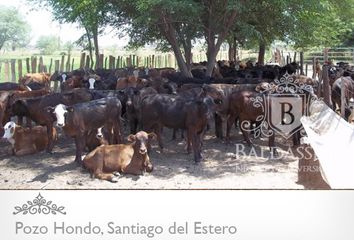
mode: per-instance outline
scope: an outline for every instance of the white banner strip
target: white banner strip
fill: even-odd
[[[1,239],[9,240],[46,239],[57,240],[74,239],[123,239],[127,240],[152,239],[234,239],[311,240],[331,240],[335,239],[346,240],[354,240],[354,191],[1,191],[0,218]]]

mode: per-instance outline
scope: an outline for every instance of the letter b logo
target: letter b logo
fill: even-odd
[[[291,103],[287,102],[280,102],[281,108],[281,124],[284,125],[290,125],[294,123],[295,119],[294,114],[291,112],[293,108],[293,105]]]

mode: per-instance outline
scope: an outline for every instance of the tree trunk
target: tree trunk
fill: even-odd
[[[92,42],[90,33],[86,27],[85,28],[86,34],[88,41],[89,54],[90,58],[91,66],[89,67],[93,68],[93,62],[94,64],[93,57],[93,53]]]
[[[206,74],[207,77],[211,77],[216,63],[216,57],[220,49],[221,43],[225,40],[220,38],[219,38],[216,44],[215,44],[212,42],[208,41],[207,59],[208,59]]]
[[[230,41],[228,41],[229,47],[229,51],[228,53],[229,57],[229,61],[231,61],[236,62],[237,60],[237,42],[235,37],[232,37],[234,38]]]
[[[96,29],[94,29],[93,33],[93,37],[95,52],[95,56],[96,60],[95,67],[97,69],[99,61],[99,52],[98,37],[98,30]]]
[[[176,34],[176,30],[172,24],[170,23],[172,22],[168,15],[167,15],[161,10],[159,10],[158,13],[160,16],[162,24],[159,25],[159,27],[161,32],[165,37],[171,46],[175,55],[176,59],[179,69],[184,76],[192,78],[193,77],[189,67],[187,65],[189,64],[184,61],[183,55],[177,40]]]
[[[213,8],[208,8],[206,15],[207,16],[204,22],[204,27],[206,30],[204,34],[207,44],[207,55],[208,61],[206,73],[206,77],[211,77],[213,72],[214,67],[216,62],[216,57],[220,49],[221,45],[225,40],[227,35],[229,32],[230,28],[234,22],[236,17],[237,11],[233,10],[230,14],[223,15],[222,23],[223,22],[224,29],[221,32],[219,28],[214,28],[212,22],[215,21],[214,17]]]
[[[259,46],[258,62],[258,64],[263,65],[264,65],[265,61],[265,57],[266,45],[264,41],[260,41]]]
[[[186,40],[184,41],[183,42],[184,55],[186,62],[185,60],[187,67],[187,68],[189,72],[191,71],[192,55],[192,42],[190,38],[186,37]]]
[[[191,74],[190,67],[187,66],[186,62],[185,62],[181,51],[177,45],[173,44],[171,44],[172,48],[174,52],[179,69],[185,77],[191,78],[194,76]]]

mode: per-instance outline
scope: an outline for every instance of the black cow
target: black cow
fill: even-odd
[[[122,107],[120,101],[114,97],[109,97],[88,102],[75,104],[71,106],[60,104],[56,105],[55,108],[51,107],[47,107],[47,111],[53,114],[54,118],[57,122],[57,126],[62,128],[68,136],[75,138],[76,152],[75,162],[81,163],[81,155],[86,145],[86,140],[90,131],[95,130],[104,126],[110,135],[109,140],[109,144],[117,143],[121,143],[121,124],[120,120]]]

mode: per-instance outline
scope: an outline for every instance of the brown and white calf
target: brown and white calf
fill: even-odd
[[[5,134],[4,132],[3,138],[10,142],[12,146],[12,151],[13,155],[20,156],[24,155],[33,154],[45,150],[48,144],[47,132],[46,127],[40,126],[36,126],[31,129],[29,128],[24,128],[11,121],[7,123],[4,127]],[[52,133],[52,139],[53,141],[57,139],[57,133],[54,127]]]
[[[136,134],[128,136],[128,141],[133,142],[129,144],[107,145],[103,145],[98,147],[87,155],[83,160],[84,167],[90,171],[91,175],[97,178],[113,182],[117,182],[119,173],[123,173],[136,175],[140,175],[145,172],[150,172],[154,170],[147,151],[151,139],[153,139],[157,136],[153,133],[148,134],[143,131],[141,131]]]

